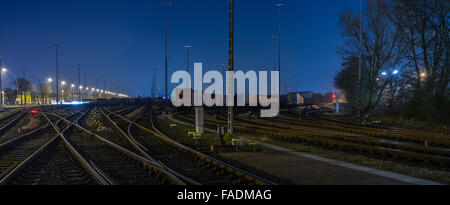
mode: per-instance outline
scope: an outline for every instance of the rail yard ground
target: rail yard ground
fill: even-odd
[[[0,113],[0,184],[28,184],[32,185],[57,184],[115,185],[126,184],[159,185],[298,185],[366,185],[449,184],[450,180],[449,164],[450,160],[450,137],[444,133],[359,125],[321,118],[319,113],[299,119],[287,111],[275,118],[258,118],[249,110],[238,110],[235,119],[235,132],[231,139],[226,135],[222,141],[216,132],[217,125],[226,124],[226,118],[221,108],[209,108],[205,110],[205,134],[195,133],[195,114],[189,109],[174,109],[160,105],[139,105],[92,104],[80,105],[43,106],[32,108],[11,108]],[[238,147],[230,145],[230,141],[243,141],[243,145]],[[29,109],[39,110],[38,115],[31,115]],[[328,112],[324,107],[320,114]]]

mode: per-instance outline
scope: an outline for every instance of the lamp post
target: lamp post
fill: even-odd
[[[186,48],[186,71],[189,72],[189,48],[193,47],[189,45],[185,45],[184,47]]]
[[[58,51],[59,45],[57,44],[54,45],[56,49],[56,103],[59,104],[59,80],[58,76],[59,78],[58,74],[59,70],[58,72],[59,68],[58,70]]]
[[[74,89],[75,85],[73,84],[71,84],[71,89],[72,97],[72,101],[74,101]]]
[[[18,93],[18,83],[17,78],[13,72],[8,70],[9,69],[3,68],[2,68],[0,73],[7,72],[8,72],[14,77],[16,84],[16,98],[19,94]],[[4,106],[4,94],[3,90],[1,90],[2,92],[2,106]],[[1,77],[1,73],[0,75]]]
[[[78,85],[79,85],[77,89],[78,99],[79,102],[83,101],[81,99],[81,88],[82,90],[81,81],[81,77],[80,66],[82,65],[78,64]]]
[[[278,39],[278,68],[280,78],[281,76],[281,7],[285,5],[283,4],[279,3],[274,5],[278,8],[278,35],[276,39]],[[279,88],[281,92],[281,81],[279,81]]]
[[[166,101],[168,98],[168,94],[167,96],[168,90],[167,92],[168,86],[168,65],[167,48],[167,37],[168,17],[168,9],[165,10],[164,22],[165,44],[165,97]],[[172,5],[172,3],[170,2],[161,2],[161,6],[166,7],[171,7]]]
[[[3,109],[5,103],[4,102],[4,95],[2,85],[2,72],[0,72],[0,90],[1,94],[0,98],[1,98],[0,108]],[[2,57],[0,54],[0,69],[1,67]],[[2,70],[3,72],[3,69]]]
[[[184,47],[186,48],[186,70],[188,77],[189,75],[189,48],[193,47],[189,45],[185,45]]]
[[[362,44],[361,40],[362,36],[362,0],[360,0],[360,8],[359,31],[359,48],[358,46],[359,53],[359,57],[358,76],[358,83],[357,88],[358,94],[357,92],[358,97],[357,106],[357,112],[358,118],[359,120],[362,116],[361,109],[361,95],[362,91],[361,84],[361,76],[362,58]]]
[[[51,82],[54,80],[52,78],[48,78],[47,81],[48,82],[50,87],[51,87]],[[50,103],[51,105],[51,101],[50,99]]]
[[[64,101],[64,97],[65,97],[64,93],[64,89],[62,86],[61,90],[62,94],[62,101]],[[66,85],[66,82],[65,81],[61,81],[61,85],[64,86]]]

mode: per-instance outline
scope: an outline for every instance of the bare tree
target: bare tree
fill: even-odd
[[[49,102],[49,97],[50,97],[52,93],[52,89],[50,85],[51,84],[45,83],[40,83],[40,88],[41,96],[45,104],[48,104]]]
[[[362,53],[361,83],[362,95],[361,100],[363,107],[362,112],[363,116],[367,118],[373,110],[379,103],[382,97],[384,90],[392,79],[392,70],[396,69],[401,60],[401,55],[402,51],[398,45],[398,41],[400,33],[396,25],[392,19],[392,11],[386,0],[370,0],[362,13],[363,19],[362,29],[360,38],[360,27],[359,25],[360,19],[358,15],[349,10],[342,12],[340,20],[341,29],[344,37],[344,45],[337,49],[344,58],[349,58],[352,56],[359,56],[360,48]],[[381,76],[381,72],[387,72],[386,76]]]
[[[404,56],[406,60],[405,67],[411,71],[409,77],[413,82],[416,95],[422,95],[431,97],[444,95],[448,85],[449,79],[449,48],[450,44],[449,35],[449,16],[450,4],[448,0],[394,0],[394,17],[396,23],[401,30],[402,34],[401,43],[402,47],[407,51]]]

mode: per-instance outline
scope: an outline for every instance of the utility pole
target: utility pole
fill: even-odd
[[[234,42],[234,12],[234,0],[229,0],[229,52],[229,58],[228,71],[229,71],[233,72],[234,68],[234,46],[233,48]],[[233,106],[228,106],[228,116],[227,118],[228,124],[227,128],[229,133],[233,133]],[[234,86],[233,87],[234,80],[233,76],[229,76],[228,83],[228,88],[226,89],[233,89],[231,92],[233,95],[231,96],[226,96],[232,98],[234,105]]]
[[[81,99],[81,86],[80,88],[81,84],[81,77],[80,68],[80,64],[78,64],[78,89],[77,87],[78,91],[78,94],[79,102],[83,101]]]
[[[98,97],[98,91],[97,93],[98,87],[98,77],[96,80],[96,85],[94,91],[96,100]]]
[[[285,5],[283,4],[279,3],[274,5],[278,8],[278,42],[278,68],[280,79],[281,77],[281,7]],[[281,92],[281,80],[279,80],[279,88]]]
[[[273,70],[275,71],[277,67],[276,65],[277,63],[276,59],[277,57],[277,44],[278,36],[272,36],[272,38],[274,41],[274,46],[273,61]]]
[[[86,90],[85,93],[85,97],[83,98],[87,99],[88,97],[87,83],[86,72],[85,70],[84,73],[84,89]]]
[[[361,75],[362,57],[362,46],[361,42],[362,34],[362,0],[360,0],[360,12],[359,33],[359,57],[358,76],[358,86],[357,84],[358,92],[357,112],[358,118],[358,122],[361,117]]]
[[[26,105],[27,104],[26,101],[26,91],[25,82],[24,83],[24,85],[22,87],[22,104]],[[26,73],[24,69],[23,71],[23,77],[24,81],[26,80]]]
[[[188,76],[189,74],[189,48],[193,47],[189,45],[185,45],[184,47],[186,48],[186,70]],[[183,93],[184,95],[184,92]]]
[[[59,104],[59,85],[58,70],[58,51],[59,45],[57,44],[54,45],[56,49],[56,103]]]
[[[167,48],[167,35],[168,13],[168,9],[166,9],[165,12],[164,22],[165,26],[165,46],[165,100],[169,99],[168,98],[168,94],[167,96],[168,90],[168,65]],[[172,4],[171,2],[163,2],[162,1],[161,6],[165,7],[169,7],[173,5]]]
[[[186,48],[186,71],[189,72],[189,48],[193,47],[189,45],[185,45],[184,47]]]
[[[155,89],[156,83],[156,69],[154,69],[153,79],[152,83],[151,96],[153,99],[155,96],[155,91],[156,87]]]
[[[3,69],[1,65],[2,63],[2,57],[0,54],[0,90],[1,94],[0,99],[1,97],[0,101],[1,100],[0,106],[2,110],[4,107],[4,94],[2,86],[2,80],[1,82],[2,77],[2,73]]]

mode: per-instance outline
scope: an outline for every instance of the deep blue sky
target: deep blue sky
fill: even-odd
[[[97,77],[102,89],[104,80],[108,86],[112,83],[127,90],[130,95],[150,95],[153,72],[157,68],[157,85],[163,89],[163,70],[164,64],[163,45],[163,10],[160,5],[160,1],[152,0],[38,0],[2,0],[0,8],[0,55],[3,55],[3,65],[20,77],[26,70],[26,77],[37,83],[55,75],[55,50],[52,45],[56,43],[60,44],[60,78],[69,82],[77,82],[77,64],[81,64],[82,71],[87,71],[89,86],[94,86]],[[273,67],[274,41],[270,38],[277,32],[277,11],[273,4],[279,2],[286,4],[282,9],[282,88],[287,86],[297,90],[311,90],[319,92],[326,92],[333,89],[333,77],[340,66],[341,60],[335,48],[343,42],[338,27],[339,13],[346,8],[355,10],[359,8],[359,0],[235,0],[235,69],[265,69]],[[204,62],[204,69],[222,69],[221,64],[227,64],[228,0],[173,0],[173,5],[169,11],[168,47],[169,57],[169,79],[173,71],[185,68],[186,57],[184,45],[189,44],[193,46],[190,51],[191,62]]]

